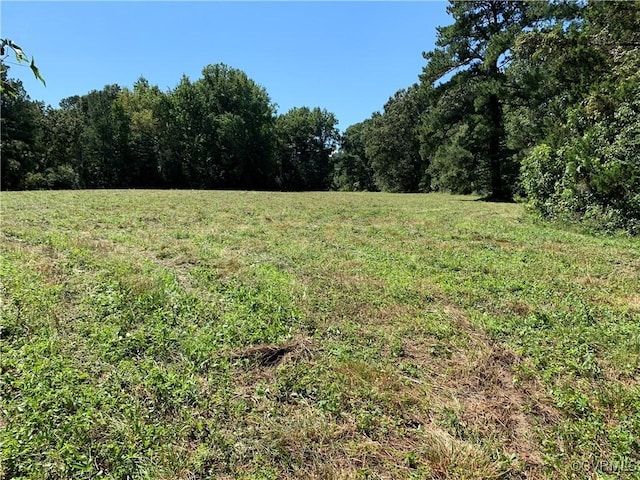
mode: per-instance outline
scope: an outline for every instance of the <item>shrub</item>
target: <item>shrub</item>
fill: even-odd
[[[585,107],[579,107],[570,115],[575,131],[582,125],[583,133],[570,138],[565,144],[555,149],[544,143],[536,147],[524,158],[522,165],[522,185],[528,197],[530,206],[546,217],[575,218],[593,227],[609,230],[623,229],[632,234],[640,234],[640,121],[636,113],[640,110],[640,85],[631,98],[620,103],[610,115],[600,115],[594,120]]]

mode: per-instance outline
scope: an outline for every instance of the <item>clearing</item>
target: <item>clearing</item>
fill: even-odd
[[[596,236],[537,222],[518,205],[477,202],[472,198],[433,194],[213,192],[209,191],[71,191],[2,193],[0,367],[0,433],[2,478],[327,479],[640,478],[640,239]]]

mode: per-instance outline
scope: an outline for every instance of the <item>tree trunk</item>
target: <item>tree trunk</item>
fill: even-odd
[[[503,152],[502,151],[503,117],[502,104],[496,94],[491,94],[487,104],[491,130],[489,141],[489,165],[491,180],[491,192],[489,198],[493,200],[498,200],[500,201],[509,200],[509,196],[507,191],[505,191],[502,175]]]

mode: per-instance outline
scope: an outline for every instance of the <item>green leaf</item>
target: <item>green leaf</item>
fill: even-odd
[[[35,77],[38,79],[46,86],[46,82],[42,76],[41,75],[37,66],[35,65],[34,58],[32,58],[30,65],[30,67]]]
[[[9,45],[14,51],[17,60],[20,62],[24,61],[26,57],[25,56],[23,49],[16,44],[11,41],[9,41]]]

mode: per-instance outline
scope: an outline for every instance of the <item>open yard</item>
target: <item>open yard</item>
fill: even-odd
[[[479,202],[470,197],[369,193],[284,193],[118,190],[2,193],[0,367],[1,478],[317,479],[487,479],[640,478],[640,238],[594,236],[534,221],[520,205]]]

